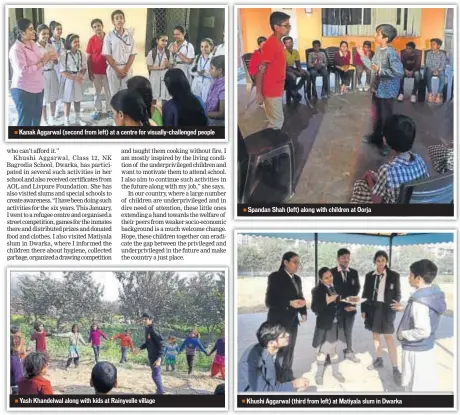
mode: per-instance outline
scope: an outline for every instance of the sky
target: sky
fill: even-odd
[[[103,299],[107,301],[116,301],[118,298],[118,289],[120,284],[113,274],[113,272],[107,271],[102,272],[92,272],[92,275],[96,282],[102,284],[104,287],[104,294]],[[13,286],[17,276],[30,274],[31,275],[36,275],[36,272],[12,272],[11,275]],[[178,275],[183,278],[191,278],[195,274],[192,272],[177,272]],[[61,279],[63,274],[62,272],[50,272],[49,274],[51,278]]]

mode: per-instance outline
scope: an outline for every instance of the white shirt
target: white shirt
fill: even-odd
[[[178,49],[177,48],[176,54],[182,53],[185,57],[190,59],[195,57],[195,51],[193,45],[185,40],[184,41]],[[168,49],[172,52],[174,43],[171,43]],[[184,63],[185,65],[185,62],[181,61],[180,58],[176,58],[177,63]]]
[[[378,302],[384,302],[384,297],[386,281],[387,274],[385,269],[383,273],[383,276],[381,277],[379,285],[377,289],[378,290],[377,301]],[[378,276],[376,271],[374,275]]]
[[[82,53],[79,49],[74,55],[70,50],[66,50],[61,54],[60,65],[60,72],[80,72],[85,69],[87,69],[87,58],[85,53]]]
[[[218,56],[225,55],[225,43],[218,45],[214,53],[214,56]]]
[[[131,55],[136,55],[137,53],[133,37],[128,30],[124,29],[124,31],[122,35],[115,30],[108,32],[104,38],[103,46],[102,55],[107,56],[111,56],[114,60],[117,65],[126,65]]]
[[[37,41],[36,43],[43,57],[47,52],[49,52],[50,50],[54,50],[54,47],[50,44],[49,43],[44,47]],[[54,69],[55,64],[53,60],[49,60],[43,67],[43,70],[50,70]]]

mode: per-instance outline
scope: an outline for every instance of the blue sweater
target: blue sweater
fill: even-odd
[[[434,346],[436,330],[439,324],[440,316],[445,312],[446,308],[445,295],[437,286],[431,286],[429,287],[421,288],[414,292],[410,297],[397,331],[397,338],[401,341],[403,350],[412,351],[424,351],[431,350]],[[415,327],[411,312],[414,301],[423,304],[429,308],[429,313],[431,332],[428,338],[416,341],[409,341],[403,338],[402,339],[401,331],[414,329]]]
[[[206,351],[198,338],[188,337],[187,337],[181,346],[179,352],[182,352],[185,348],[186,350],[186,354],[189,355],[195,355],[195,353],[197,348],[201,351],[206,354]]]

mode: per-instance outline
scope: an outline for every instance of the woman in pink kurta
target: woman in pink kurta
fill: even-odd
[[[10,90],[13,99],[18,113],[18,126],[39,126],[41,117],[44,90],[43,67],[47,62],[56,58],[55,52],[51,51],[42,55],[35,41],[36,32],[31,21],[27,19],[19,19],[16,23],[14,29],[14,34],[16,41],[11,48],[9,52],[9,57],[13,72]]]

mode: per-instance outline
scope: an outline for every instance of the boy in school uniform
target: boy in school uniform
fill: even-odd
[[[123,89],[127,89],[127,82],[132,76],[132,71],[131,67],[134,61],[136,54],[136,49],[133,37],[124,27],[125,21],[125,16],[122,10],[115,10],[111,16],[112,22],[114,25],[114,30],[108,33],[104,38],[102,54],[106,58],[109,65],[107,69],[107,75],[111,97]]]
[[[256,76],[257,98],[258,105],[264,104],[266,113],[269,123],[269,128],[280,130],[284,123],[284,116],[282,99],[283,95],[286,76],[286,58],[282,38],[289,35],[291,26],[289,22],[290,16],[282,12],[273,12],[270,16],[270,23],[273,33],[264,45],[262,51],[261,62]]]
[[[112,112],[110,109],[110,105],[111,97],[107,75],[107,60],[102,54],[102,52],[105,35],[103,28],[103,22],[99,19],[92,19],[91,26],[95,34],[90,38],[87,47],[86,52],[88,56],[88,73],[89,79],[93,82],[95,89],[95,110],[91,117],[94,120],[99,120],[102,112],[102,102],[101,93],[103,87],[106,100],[107,113],[110,119],[112,116]]]
[[[389,154],[390,150],[388,146],[384,144],[382,133],[383,124],[393,113],[393,104],[395,99],[398,95],[400,84],[400,79],[404,73],[402,63],[395,49],[391,46],[391,42],[397,37],[397,30],[392,26],[388,24],[377,25],[375,41],[379,46],[371,61],[366,55],[363,47],[358,47],[357,50],[364,65],[371,70],[372,111],[373,117],[373,132],[369,135],[364,136],[361,140],[365,143],[373,143],[380,147],[381,154],[385,156]]]
[[[427,167],[423,159],[417,154],[411,151],[415,139],[416,131],[416,127],[414,121],[409,117],[399,114],[395,114],[386,120],[383,129],[384,141],[391,149],[394,157],[389,161],[380,166],[377,172],[367,171],[364,175],[362,179],[355,182],[352,196],[351,203],[363,204],[380,203],[396,203],[398,199],[400,188],[403,183],[412,181],[418,179],[426,178],[429,176]]]
[[[437,390],[436,360],[434,348],[436,331],[438,327],[441,315],[446,311],[445,294],[436,286],[432,285],[438,270],[436,265],[430,260],[424,259],[413,263],[410,267],[409,284],[416,290],[410,297],[397,331],[397,337],[402,345],[402,384],[408,392],[433,392]],[[394,303],[392,309],[402,311],[404,307],[399,303]]]

